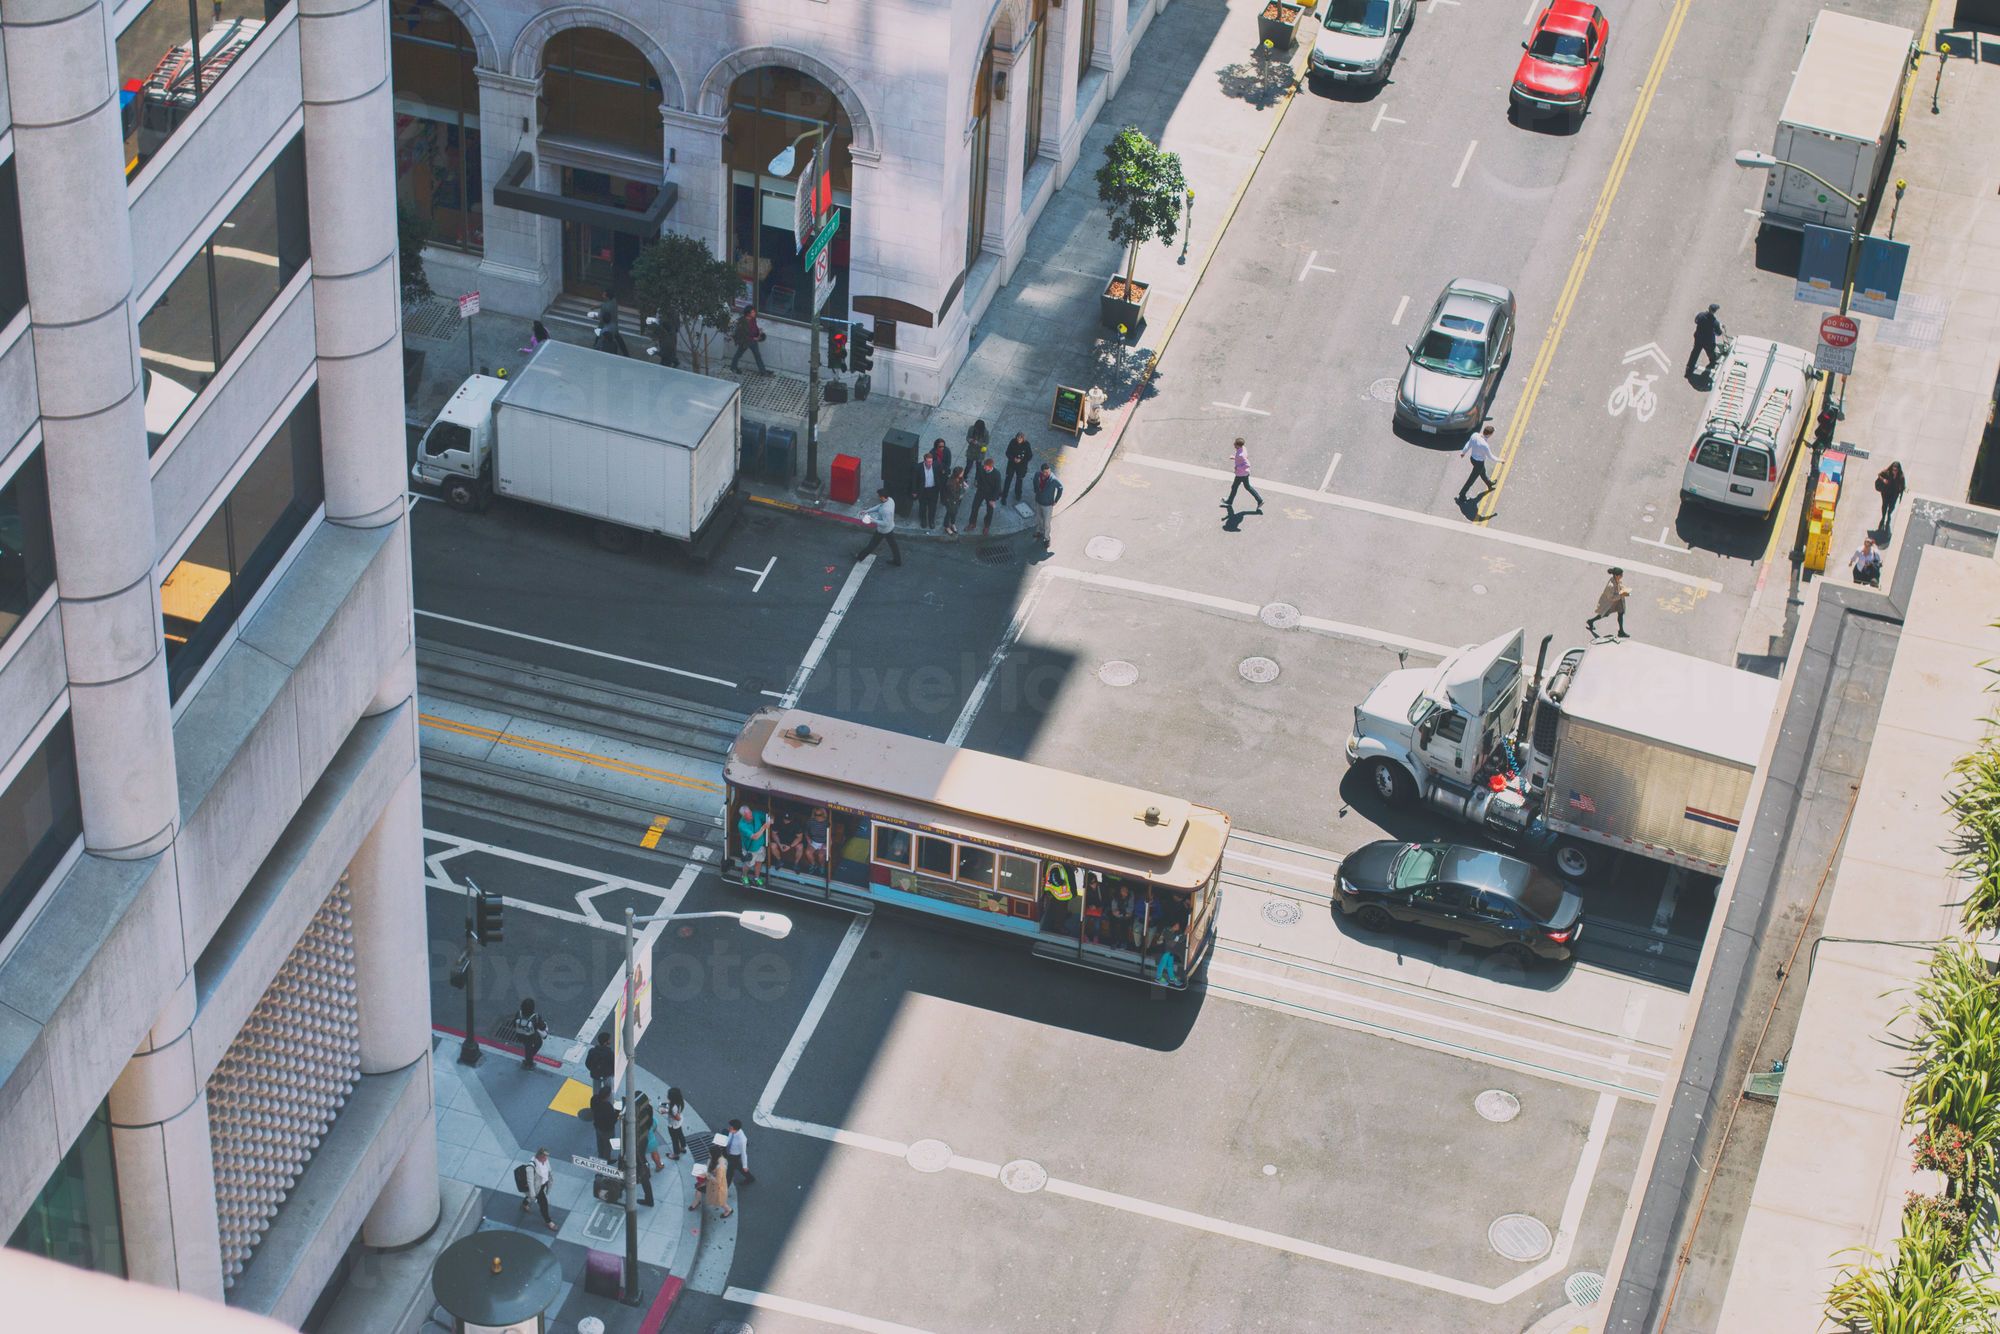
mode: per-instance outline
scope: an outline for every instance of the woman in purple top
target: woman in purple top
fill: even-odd
[[[1261,496],[1250,482],[1250,471],[1244,438],[1239,437],[1233,443],[1233,469],[1234,475],[1231,488],[1223,504],[1230,513],[1234,514],[1234,501],[1239,489],[1246,490],[1257,503],[1257,512],[1262,513],[1263,503]]]

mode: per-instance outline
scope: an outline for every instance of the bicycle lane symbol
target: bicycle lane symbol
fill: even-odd
[[[1607,407],[1609,415],[1616,417],[1622,415],[1629,406],[1637,420],[1643,423],[1650,420],[1657,406],[1657,398],[1651,386],[1659,377],[1655,375],[1641,375],[1635,371],[1628,371],[1624,382],[1613,389],[1609,397]]]

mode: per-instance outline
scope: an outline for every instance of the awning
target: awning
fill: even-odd
[[[536,189],[523,185],[535,165],[533,155],[525,150],[518,154],[493,189],[494,204],[543,216],[592,225],[627,234],[650,238],[658,238],[663,222],[677,201],[678,187],[670,182],[663,183],[654,204],[643,213]]]

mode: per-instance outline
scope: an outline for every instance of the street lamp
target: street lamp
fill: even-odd
[[[624,1300],[628,1305],[638,1305],[638,1253],[636,1109],[634,1095],[634,1073],[636,1066],[636,1041],[633,1034],[637,1006],[634,985],[635,925],[661,922],[732,917],[748,931],[778,940],[788,936],[793,922],[783,914],[764,911],[717,911],[659,914],[637,918],[629,907],[625,911],[624,1012],[619,1041],[624,1051],[623,1130],[620,1152],[626,1222],[626,1242]]]
[[[768,174],[781,177],[789,177],[796,164],[796,146],[808,138],[816,137],[825,133],[825,126],[820,126],[801,134],[776,155],[767,166]]]
[[[809,321],[808,398],[805,475],[800,488],[804,494],[817,498],[821,482],[818,466],[817,412],[819,400],[819,369],[821,324],[816,280],[808,273],[810,317]],[[766,165],[768,174],[789,178],[796,165],[796,147],[805,140],[826,136],[830,138],[831,126],[822,124],[798,135]],[[818,190],[818,182],[801,181],[797,188]]]
[[[1743,168],[1769,171],[1781,167],[1799,171],[1848,203],[1852,209],[1848,252],[1838,310],[1839,316],[1847,316],[1857,270],[1862,238],[1862,220],[1865,198],[1850,195],[1808,168],[1756,150],[1741,150],[1735,154],[1735,162]],[[1811,504],[1809,495],[1802,500],[1791,558],[1795,566],[1804,560]],[[1811,455],[1808,485],[1817,477],[1825,447],[1823,437],[1816,424],[1810,447]],[[1823,400],[1822,412],[1830,410]]]

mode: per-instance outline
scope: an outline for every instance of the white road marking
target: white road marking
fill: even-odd
[[[1543,7],[1545,0],[1529,0],[1529,6],[1522,20],[1524,26],[1529,25]]]
[[[1045,568],[1046,576],[1209,608],[1255,620],[1262,609],[1257,604],[1094,572],[1052,565]],[[1451,646],[1348,623],[1301,616],[1300,627],[1391,648],[1418,652],[1441,658],[1456,650]]]
[[[722,1294],[725,1300],[750,1307],[802,1317],[835,1327],[862,1331],[866,1334],[928,1334],[913,1327],[740,1287],[731,1286]]]
[[[754,1123],[769,1127],[785,1128],[774,1114],[774,1108],[825,1012],[866,931],[869,919],[857,916],[849,925],[785,1050],[780,1057],[753,1112]]]
[[[859,591],[860,587],[876,558],[872,554],[856,564],[849,574],[785,693],[778,697],[785,708],[794,707]]]
[[[1450,187],[1456,189],[1460,187],[1478,142],[1475,138],[1470,142],[1456,174]]]
[[[1326,266],[1316,265],[1317,251],[1313,250],[1310,254],[1299,275],[1298,281],[1303,282],[1307,274],[1314,271],[1324,272],[1330,274],[1335,273],[1336,269]]]
[[[1330,462],[1319,488],[1323,492],[1330,483],[1335,470],[1343,457],[1342,452],[1336,452]]]
[[[738,572],[756,575],[756,579],[752,589],[753,594],[761,591],[762,586],[775,564],[776,557],[775,553],[761,570],[747,567],[735,567]]]
[[[1687,545],[1665,539],[1665,534],[1667,530],[1663,524],[1660,538],[1643,537],[1632,534],[1631,540],[1645,545],[1655,546],[1667,551],[1683,553],[1693,549]]]
[[[1621,360],[1622,364],[1629,365],[1636,361],[1651,360],[1656,362],[1662,374],[1670,370],[1670,363],[1666,355],[1657,343],[1649,343],[1625,352]]]
[[[599,1000],[577,1034],[577,1044],[589,1044],[609,1020],[622,992],[624,981],[622,963],[609,980]],[[704,847],[695,849],[696,860],[685,867],[672,888],[664,891],[659,905],[648,915],[670,914],[677,910],[700,872],[709,850]],[[637,935],[641,950],[650,949],[670,923],[663,918],[639,928]],[[624,929],[622,919],[610,928],[622,937]]]
[[[1404,120],[1387,116],[1386,102],[1378,110],[1377,116],[1371,125],[1371,132],[1377,131],[1382,123],[1405,124]]]
[[[1597,565],[1620,564],[1628,574],[1638,574],[1713,592],[1722,592],[1724,587],[1717,581],[1659,566],[1629,562],[1624,558],[1492,527],[1469,525],[1458,519],[1452,519],[1275,481],[1260,480],[1260,486],[1279,494],[1421,526],[1450,531],[1473,538],[1583,561]],[[1223,470],[1140,454],[1124,454],[1122,461],[1155,469],[1226,482],[1233,475]]]
[[[1211,405],[1223,408],[1256,415],[1269,416],[1270,412],[1249,407],[1250,392],[1246,391],[1240,403],[1232,404],[1214,400]]]
[[[1406,293],[1400,298],[1391,322],[1392,326],[1398,326],[1409,304],[1409,297]]]
[[[593,917],[528,901],[502,896],[503,903],[518,910],[566,922],[575,925],[605,930],[617,930],[622,931],[622,927],[613,927],[600,917]],[[426,886],[466,897],[472,892],[466,887],[448,878],[438,879],[426,877],[424,882]]]
[[[440,498],[413,492],[406,492],[408,503],[405,510],[413,510],[416,503],[422,502],[443,503]]]
[[[415,615],[545,646],[718,685],[731,689],[739,688],[736,682],[695,672],[506,629],[417,608]]]
[[[1047,572],[1033,582],[1017,607],[1015,613],[981,676],[969,694],[947,738],[947,745],[962,746],[1007,654],[1022,634],[1035,607],[1048,584]]]

